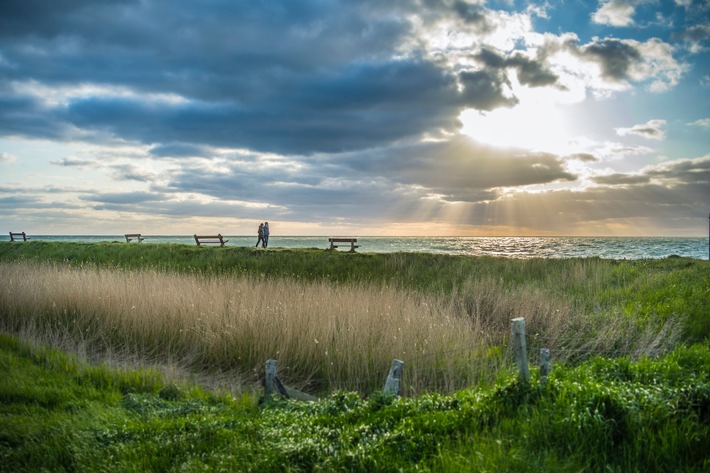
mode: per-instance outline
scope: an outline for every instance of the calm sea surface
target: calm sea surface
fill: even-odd
[[[634,237],[358,237],[359,252],[387,253],[392,252],[423,252],[462,255],[483,255],[518,258],[550,258],[595,257],[614,259],[648,259],[663,258],[674,255],[700,259],[708,259],[708,239],[701,237],[674,238]],[[282,237],[271,235],[269,247],[274,248],[328,248],[328,237]],[[123,235],[75,235],[71,236],[31,235],[32,240],[79,242],[125,242]],[[194,237],[188,235],[166,236],[146,235],[143,244],[173,243],[195,245]],[[228,246],[255,246],[256,236],[228,236]]]

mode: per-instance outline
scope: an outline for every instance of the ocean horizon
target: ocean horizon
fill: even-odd
[[[701,259],[709,259],[709,245],[707,237],[626,237],[622,236],[606,237],[553,236],[519,237],[424,237],[410,236],[394,237],[372,236],[357,236],[360,253],[380,253],[411,252],[479,256],[491,256],[517,258],[563,258],[596,257],[611,259],[655,259],[677,256]],[[271,235],[268,248],[311,248],[328,249],[328,236],[285,236]],[[124,235],[30,235],[31,241],[96,242],[110,242],[127,243]],[[143,235],[143,244],[177,244],[196,245],[193,235]],[[227,246],[252,247],[256,245],[257,236],[225,235],[228,240]]]

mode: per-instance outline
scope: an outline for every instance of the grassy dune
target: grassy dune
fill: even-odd
[[[539,347],[551,348],[556,364],[597,355],[638,355],[662,353],[682,342],[704,340],[709,324],[710,274],[707,262],[674,258],[661,261],[620,262],[596,259],[560,260],[516,260],[407,254],[346,254],[315,250],[288,250],[264,251],[242,248],[200,248],[178,245],[74,244],[40,242],[0,246],[0,329],[60,347],[93,360],[108,359],[154,365],[228,381],[234,388],[257,385],[267,358],[278,359],[281,377],[299,388],[318,393],[344,389],[366,393],[381,388],[392,358],[406,361],[404,388],[407,395],[429,391],[448,392],[495,378],[502,366],[510,366],[509,319],[525,316],[532,360]]]
[[[347,254],[316,250],[255,250],[243,248],[199,248],[177,245],[77,244],[33,242],[25,244],[0,243],[0,391],[0,471],[247,471],[272,472],[506,471],[619,472],[674,471],[698,472],[710,470],[710,262],[680,258],[641,261],[575,260],[518,260],[407,254]],[[258,406],[263,364],[268,357],[279,360],[279,375],[287,383],[323,397],[316,404],[277,400]],[[510,318],[525,316],[533,378],[531,384],[517,383],[509,344]],[[392,357],[404,360],[404,397],[397,399],[380,391]],[[540,346],[552,349],[554,369],[546,384],[539,381],[534,356]]]
[[[462,390],[450,395],[431,394],[399,399],[378,392],[365,399],[353,393],[339,391],[316,403],[277,401],[258,407],[254,396],[218,396],[194,387],[168,382],[153,370],[115,370],[86,364],[55,350],[30,345],[0,335],[0,367],[4,376],[0,386],[0,472],[72,471],[85,472],[237,471],[242,472],[474,472],[499,471],[554,472],[706,472],[710,466],[710,350],[706,347],[679,348],[655,360],[593,359],[576,367],[555,368],[546,384],[523,385],[504,375],[488,387]]]

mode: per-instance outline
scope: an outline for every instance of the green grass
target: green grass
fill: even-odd
[[[235,471],[276,472],[345,471],[365,472],[424,471],[600,471],[670,471],[701,472],[710,467],[710,351],[705,345],[678,349],[661,358],[639,360],[595,358],[576,367],[556,367],[546,383],[520,384],[504,372],[491,387],[462,390],[450,395],[429,394],[415,398],[397,398],[378,392],[365,399],[354,393],[337,392],[313,404],[276,400],[260,406],[251,394],[239,398],[207,392],[193,386],[168,384],[156,372],[115,370],[83,364],[56,350],[25,344],[12,337],[0,336],[0,364],[4,378],[0,388],[0,472],[56,471]]]
[[[678,345],[707,341],[710,331],[710,262],[677,257],[660,260],[619,261],[598,259],[514,259],[423,254],[352,254],[313,249],[206,248],[187,245],[104,243],[54,243],[37,241],[19,244],[0,242],[0,329],[86,353],[89,357],[119,355],[158,364],[178,363],[192,371],[227,372],[251,384],[267,358],[279,357],[283,375],[298,386],[316,390],[355,389],[365,393],[380,385],[393,357],[407,362],[407,392],[447,391],[491,379],[509,354],[509,320],[525,316],[532,361],[541,346],[552,349],[555,361],[581,361],[597,354],[637,356],[662,353]]]
[[[561,260],[477,258],[423,254],[350,254],[311,249],[266,251],[247,248],[201,248],[185,245],[86,244],[31,242],[20,244],[0,243],[2,294],[0,321],[8,334],[0,337],[0,471],[363,471],[422,471],[701,472],[710,470],[710,262],[674,257],[661,260],[617,261],[594,258]],[[471,324],[485,339],[473,359],[482,366],[491,363],[484,381],[425,395],[426,388],[399,399],[370,388],[360,393],[325,388],[322,400],[307,404],[278,399],[258,406],[259,386],[248,384],[236,390],[211,391],[188,384],[155,368],[117,370],[101,364],[90,364],[52,348],[20,341],[18,337],[35,338],[37,327],[73,327],[75,350],[83,360],[99,359],[93,349],[106,341],[105,335],[91,336],[104,320],[116,324],[114,354],[122,348],[137,347],[137,362],[162,362],[150,357],[166,347],[172,358],[183,343],[190,356],[204,348],[203,375],[219,374],[215,367],[237,362],[236,348],[254,351],[258,331],[243,339],[196,316],[207,312],[220,284],[230,285],[247,280],[252,292],[274,286],[274,292],[318,290],[337,307],[358,308],[369,294],[384,307],[360,329],[383,317],[390,300],[438,308],[431,314]],[[323,359],[313,349],[312,332],[328,325],[313,304],[291,321],[287,316],[296,306],[285,301],[278,311],[250,322],[284,323],[278,339],[292,350],[279,361],[279,372],[289,377],[289,360],[298,359],[320,371]],[[533,362],[531,385],[517,383],[506,342],[510,317],[526,316],[529,354],[542,346],[552,347],[554,369],[546,384],[539,383]],[[145,277],[168,281],[183,278],[195,294],[176,284],[172,292],[154,289],[139,297],[120,286],[104,316],[98,310],[109,296],[98,290],[84,307],[76,302],[90,294],[83,275],[107,281]],[[45,271],[48,266],[80,282],[55,284],[51,298],[58,306],[40,312],[14,304],[15,290],[25,284],[30,302],[48,296],[50,285],[36,287],[8,269],[17,262]],[[177,299],[180,294],[197,301],[197,292],[209,298],[193,311],[171,309],[130,326],[132,307],[140,308],[143,299]],[[445,373],[460,364],[471,365],[471,352],[444,345],[429,371]],[[205,330],[188,339],[168,334],[176,310],[186,323]],[[392,345],[375,339],[351,360],[355,370],[372,362],[375,351]],[[405,360],[405,377],[430,361],[430,354]],[[382,386],[382,373],[376,372],[366,386]],[[263,353],[258,351],[248,370],[263,365]],[[308,313],[318,322],[299,332]],[[228,313],[215,310],[217,322]]]

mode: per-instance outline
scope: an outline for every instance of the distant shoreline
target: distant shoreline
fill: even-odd
[[[549,237],[384,237],[352,236],[358,239],[358,253],[422,253],[519,258],[565,258],[598,257],[608,259],[658,259],[670,256],[678,256],[707,260],[709,251],[707,237]],[[88,243],[112,242],[125,244],[174,244],[195,245],[194,237],[190,235],[157,235],[143,234],[141,243],[136,240],[126,243],[124,235],[29,235],[32,242],[65,242]],[[281,236],[271,235],[269,247],[289,249],[308,248],[325,249],[329,247],[327,236]],[[228,240],[227,247],[255,247],[257,236],[223,235]]]

